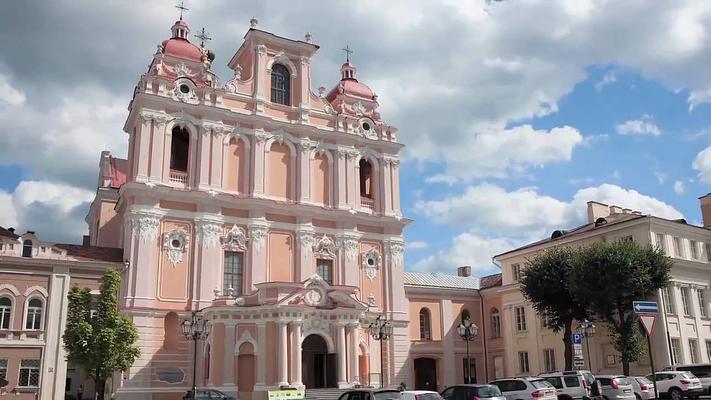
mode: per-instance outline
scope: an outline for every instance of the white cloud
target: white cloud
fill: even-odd
[[[94,193],[85,189],[43,181],[21,181],[12,194],[0,190],[0,226],[17,228],[20,232],[31,230],[36,231],[40,239],[51,241],[70,242],[76,242],[81,240],[82,235],[86,233],[87,228],[83,219],[88,203],[94,198]]]
[[[673,188],[675,192],[676,193],[681,195],[682,194],[685,192],[685,187],[683,182],[678,180],[674,182]]]
[[[1,107],[3,102],[8,104],[12,106],[18,106],[24,104],[26,100],[26,96],[23,92],[18,90],[11,85],[9,81],[8,77],[1,73],[0,74],[0,105]]]
[[[416,250],[425,249],[429,247],[428,243],[424,241],[408,241],[406,245],[408,250]]]
[[[617,77],[614,71],[608,71],[603,77],[600,81],[595,84],[595,88],[598,92],[603,91],[604,87],[617,81]]]
[[[496,268],[492,262],[492,256],[509,250],[524,243],[503,238],[492,238],[484,237],[472,232],[467,232],[455,236],[452,240],[451,246],[444,250],[440,250],[434,255],[427,256],[417,262],[408,269],[423,272],[438,272],[455,273],[456,268],[461,266],[468,265],[472,267],[472,275],[479,276],[490,273],[495,272]]]
[[[616,125],[616,132],[621,135],[646,135],[659,136],[661,132],[660,128],[652,122],[645,118],[644,120],[628,120],[623,123]]]
[[[698,175],[701,182],[707,183],[711,183],[711,147],[707,147],[707,148],[698,153],[696,157],[692,163],[692,168],[700,172]]]

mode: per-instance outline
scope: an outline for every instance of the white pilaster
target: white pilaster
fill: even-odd
[[[339,388],[344,388],[349,387],[346,376],[347,363],[346,362],[346,348],[345,325],[343,324],[336,325],[337,339],[337,356],[338,362],[337,379]]]
[[[164,148],[165,128],[166,124],[164,119],[154,120],[152,135],[152,144],[150,164],[150,181],[155,182],[161,182],[163,178],[163,166]]]
[[[210,187],[216,189],[221,189],[222,187],[221,177],[222,173],[223,149],[222,139],[222,135],[214,132],[211,136],[212,148],[212,155],[210,164],[211,170]]]
[[[225,345],[224,358],[224,373],[223,386],[227,388],[226,390],[231,393],[236,391],[228,389],[235,386],[234,377],[234,368],[235,358],[234,353],[236,330],[236,325],[225,325],[225,332],[224,341]]]
[[[277,321],[278,344],[277,355],[278,359],[277,372],[277,380],[279,386],[288,386],[288,381],[287,377],[288,371],[287,336],[287,323],[284,321]]]
[[[40,400],[51,400],[62,396],[64,392],[67,366],[66,355],[61,337],[66,325],[68,302],[67,296],[70,288],[70,277],[67,271],[56,271],[51,275],[50,286],[50,295],[47,304],[45,328],[46,336],[46,344],[42,359],[42,370]]]
[[[209,190],[209,181],[211,146],[211,141],[212,135],[209,127],[201,126],[200,129],[199,142],[198,140],[199,150],[198,148],[199,159],[197,171],[198,179],[198,188],[204,190]]]
[[[291,345],[292,349],[292,375],[291,386],[299,388],[303,387],[302,376],[302,348],[301,344],[302,334],[302,321],[295,321],[291,323],[292,329],[292,341]]]
[[[263,391],[266,387],[266,364],[268,356],[266,353],[266,322],[257,322],[257,337],[258,357],[256,357],[257,361],[257,369],[256,382],[254,388],[255,391]]]
[[[349,329],[350,345],[351,345],[349,361],[350,381],[352,385],[358,385],[363,378],[359,376],[359,347],[358,324],[353,324],[349,325]]]

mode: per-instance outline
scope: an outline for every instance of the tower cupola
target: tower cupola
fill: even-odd
[[[342,65],[340,70],[342,76],[342,80],[350,79],[355,80],[356,67],[349,61],[348,61]]]
[[[188,37],[190,30],[187,24],[183,19],[177,20],[171,29],[172,34],[172,38],[177,38],[181,39],[188,40]]]

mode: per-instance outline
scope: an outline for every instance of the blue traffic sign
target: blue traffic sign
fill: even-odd
[[[636,314],[658,314],[659,310],[658,302],[653,301],[633,301],[633,309]]]
[[[573,344],[582,344],[582,334],[572,334],[572,340]]]

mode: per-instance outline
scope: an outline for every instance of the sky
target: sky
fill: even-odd
[[[402,213],[415,221],[406,231],[406,270],[454,272],[457,266],[471,265],[476,276],[497,272],[491,256],[585,222],[587,201],[595,200],[668,218],[686,218],[690,223],[701,224],[698,197],[711,191],[711,2],[702,0],[615,0],[269,1],[191,1],[185,17],[194,33],[204,26],[214,39],[208,45],[217,55],[213,68],[223,83],[233,76],[225,64],[237,50],[253,16],[259,20],[259,28],[299,40],[309,31],[320,48],[312,62],[314,92],[321,84],[330,89],[337,83],[345,45],[351,46],[358,79],[377,92],[383,120],[399,127],[399,138],[405,145],[401,167]],[[0,226],[37,231],[42,240],[78,243],[87,230],[84,218],[95,192],[100,151],[107,150],[120,157],[126,156],[127,136],[122,130],[134,87],[178,15],[174,1],[25,1],[0,2]]]

